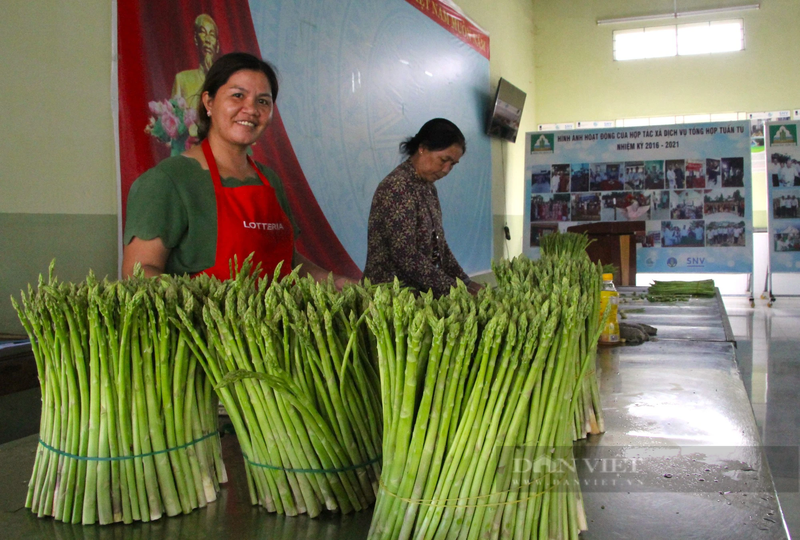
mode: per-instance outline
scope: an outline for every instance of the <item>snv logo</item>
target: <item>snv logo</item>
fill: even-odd
[[[687,266],[690,267],[704,267],[705,263],[705,258],[703,257],[688,257],[687,260]]]

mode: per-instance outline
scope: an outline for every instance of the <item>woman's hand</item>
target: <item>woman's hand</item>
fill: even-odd
[[[347,285],[357,284],[359,282],[348,277],[335,274],[333,274],[334,280],[334,284],[337,290],[340,291]]]
[[[318,283],[327,280],[331,272],[320,267],[295,250],[293,260],[294,266],[301,265],[300,276],[312,276]],[[332,274],[334,279],[334,284],[337,290],[341,290],[345,285],[358,283],[356,281],[344,276],[336,274]]]
[[[474,296],[478,294],[480,290],[482,290],[485,286],[482,284],[475,281],[470,281],[468,285],[467,286],[467,290]]]

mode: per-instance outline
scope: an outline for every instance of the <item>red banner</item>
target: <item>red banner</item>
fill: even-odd
[[[439,0],[407,0],[407,2],[415,7],[448,31],[478,52],[487,59],[490,59],[489,35],[469,20],[462,12]]]
[[[247,0],[184,0],[180,2],[164,2],[153,0],[118,0],[118,11],[120,177],[123,221],[129,189],[135,179],[164,158],[181,152],[196,141],[192,129],[196,115],[193,109],[193,98],[205,78],[204,65],[225,52],[243,51],[261,56]],[[334,233],[313,194],[298,161],[276,105],[273,121],[253,150],[254,159],[274,169],[283,181],[295,219],[302,232],[297,241],[297,250],[324,268],[357,279],[361,273]]]

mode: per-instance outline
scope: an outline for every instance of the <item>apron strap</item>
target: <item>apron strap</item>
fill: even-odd
[[[208,168],[216,189],[221,187],[221,179],[217,164],[208,140],[207,138],[202,141],[201,146],[206,159]]]
[[[254,170],[261,181],[266,187],[272,188],[272,187],[268,180],[261,171],[256,165],[249,155],[247,157],[248,162]]]

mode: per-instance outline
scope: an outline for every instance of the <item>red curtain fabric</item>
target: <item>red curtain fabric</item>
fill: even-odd
[[[121,189],[123,220],[129,188],[137,177],[169,155],[169,150],[164,144],[145,132],[151,114],[147,103],[170,98],[174,79],[178,72],[197,68],[199,60],[194,41],[194,19],[201,14],[208,14],[217,23],[220,54],[243,50],[261,56],[247,0],[186,0],[179,2],[161,2],[153,0],[118,0],[119,110]],[[353,278],[360,278],[361,273],[334,233],[317,202],[297,159],[276,106],[273,122],[254,149],[254,159],[274,169],[283,181],[296,220],[302,232],[297,242],[298,251],[325,268]]]

